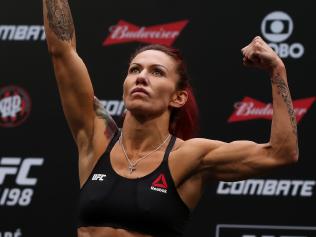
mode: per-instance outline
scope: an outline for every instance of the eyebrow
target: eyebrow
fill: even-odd
[[[163,68],[167,71],[169,71],[167,67],[164,66],[159,64],[153,64],[150,66],[158,66]],[[141,64],[137,63],[131,63],[130,67],[131,66],[134,65],[132,64],[139,66],[143,66]]]

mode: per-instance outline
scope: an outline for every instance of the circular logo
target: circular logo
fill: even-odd
[[[263,20],[261,24],[261,30],[264,37],[268,40],[272,42],[281,42],[289,38],[293,31],[293,22],[290,16],[287,14],[278,10],[267,15]]]
[[[31,107],[31,100],[27,92],[23,88],[16,86],[8,86],[0,88],[0,127],[16,127],[22,124],[28,117],[30,113]]]

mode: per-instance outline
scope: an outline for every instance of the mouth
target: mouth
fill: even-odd
[[[131,92],[131,94],[136,94],[136,93],[149,95],[149,94],[144,88],[140,87],[138,87],[134,88]]]

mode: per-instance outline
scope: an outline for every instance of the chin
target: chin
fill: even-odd
[[[145,114],[149,112],[148,109],[149,106],[146,106],[143,101],[135,101],[131,102],[127,102],[125,105],[126,109],[132,113],[133,114]]]
[[[151,104],[146,104],[143,102],[141,103],[134,102],[130,103],[127,103],[126,105],[126,109],[133,115],[139,117],[153,117],[161,115],[161,113],[164,111],[160,108],[156,108]]]

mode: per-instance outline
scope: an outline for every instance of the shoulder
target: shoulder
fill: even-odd
[[[172,159],[175,166],[187,166],[187,168],[191,167],[193,169],[198,166],[199,166],[202,161],[203,157],[204,157],[210,152],[227,143],[218,140],[214,140],[202,138],[195,138],[187,140],[182,140],[179,138],[177,138],[175,145],[171,153]]]
[[[202,138],[195,138],[187,140],[183,140],[178,137],[169,158],[169,167],[176,184],[180,184],[192,177],[199,173],[200,169],[203,165],[203,159],[210,151],[214,150],[219,147],[226,143],[221,141]]]
[[[192,155],[199,156],[203,156],[203,154],[207,153],[227,143],[222,141],[209,139],[203,138],[194,138],[187,140],[184,141],[178,138],[176,144],[175,148],[177,152],[182,153],[186,153]]]

